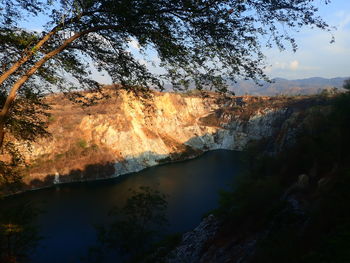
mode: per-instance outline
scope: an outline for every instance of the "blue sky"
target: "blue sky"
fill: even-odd
[[[328,24],[337,28],[332,33],[335,38],[335,43],[331,44],[330,41],[333,36],[329,33],[321,30],[304,28],[299,32],[293,33],[299,48],[295,54],[291,49],[280,52],[277,48],[269,49],[264,49],[267,67],[266,72],[270,78],[280,77],[290,79],[295,79],[311,77],[315,76],[328,78],[337,77],[350,77],[350,0],[332,0],[331,4],[325,5],[323,0],[315,0],[319,8],[320,14]],[[158,73],[162,71],[158,68],[155,68],[144,58],[138,53],[138,46],[136,41],[130,41],[130,51],[138,57],[140,61],[149,67],[152,71]],[[43,18],[37,18],[30,21],[26,26],[40,31]],[[105,83],[110,82],[109,78],[94,71],[94,78],[99,81]],[[148,59],[158,63],[158,59],[154,51],[147,50]]]
[[[267,49],[263,49],[266,56],[266,63],[268,66],[265,71],[269,77],[273,78],[278,77],[290,79],[295,79],[313,77],[323,77],[327,78],[340,77],[350,77],[350,0],[332,0],[331,4],[325,5],[322,0],[315,0],[319,8],[319,13],[329,25],[336,27],[331,33],[316,29],[312,29],[304,28],[299,32],[293,34],[298,45],[298,50],[294,53],[290,48],[281,52],[277,48]],[[137,54],[138,47],[136,41],[131,41],[131,52]],[[150,57],[157,63],[156,55],[150,51]],[[333,34],[335,38],[335,43],[330,43]],[[148,65],[150,64],[140,57],[142,62]],[[159,72],[156,68],[152,71]]]
[[[350,77],[350,0],[333,0],[329,5],[319,4],[319,8],[320,14],[325,20],[329,24],[338,28],[332,32],[335,38],[335,43],[330,44],[331,36],[329,33],[319,30],[303,29],[301,32],[294,34],[299,47],[296,53],[289,51],[285,51],[281,52],[276,49],[268,50],[264,50],[267,58],[266,62],[271,66],[267,70],[268,75],[272,77],[281,77],[289,79],[304,78],[316,76],[330,78],[335,77]],[[319,3],[323,1],[318,0]]]

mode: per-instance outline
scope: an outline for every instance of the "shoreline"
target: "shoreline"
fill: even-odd
[[[160,166],[167,165],[175,163],[187,162],[200,157],[211,152],[218,151],[225,151],[242,152],[245,150],[235,150],[224,148],[220,149],[215,149],[211,150],[203,151],[198,155],[194,156],[192,156],[186,159],[172,160],[168,162],[160,163],[156,165],[146,167],[140,170],[136,171],[132,171],[112,176],[108,178],[99,178],[89,179],[67,182],[58,183],[47,186],[31,189],[26,190],[4,195],[2,197],[3,199],[8,198],[14,197],[19,195],[29,193],[34,191],[38,191],[52,188],[57,187],[73,184],[93,183],[96,182],[105,182],[113,180],[122,180],[127,177],[145,170]]]

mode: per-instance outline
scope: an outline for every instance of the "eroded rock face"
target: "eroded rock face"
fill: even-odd
[[[186,233],[182,236],[182,240],[180,245],[178,246],[166,257],[165,262],[170,263],[190,262],[194,263],[199,261],[202,255],[202,252],[204,247],[210,238],[213,238],[217,232],[219,228],[219,222],[212,214],[201,221],[201,223],[193,230]]]
[[[172,93],[153,93],[150,99],[139,99],[135,94],[120,90],[118,95],[93,107],[85,109],[69,103],[58,96],[50,99],[53,104],[52,119],[49,129],[53,137],[39,140],[27,155],[27,159],[33,165],[25,179],[27,184],[34,188],[60,183],[114,177],[119,175],[137,171],[162,163],[196,157],[205,151],[217,149],[242,150],[251,141],[275,135],[277,139],[284,143],[291,135],[287,132],[281,135],[282,130],[291,130],[290,120],[295,118],[293,109],[284,103],[276,103],[276,99],[265,97],[221,97],[216,94],[207,94],[203,96],[188,96]]]

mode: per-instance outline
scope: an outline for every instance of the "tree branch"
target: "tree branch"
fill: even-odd
[[[75,22],[77,22],[84,16],[93,14],[100,11],[96,10],[98,11],[84,12],[79,15],[69,19],[61,23],[56,26],[47,34],[32,48],[20,59],[9,69],[4,73],[0,76],[0,85],[2,85],[5,80],[9,77],[20,67],[30,59],[47,41],[51,39],[51,37],[61,30],[61,28],[65,26],[66,25],[71,24]]]
[[[0,149],[2,148],[4,140],[5,130],[4,131],[5,125],[5,121],[10,109],[12,104],[16,97],[17,92],[22,85],[46,62],[53,57],[60,53],[65,49],[73,42],[77,39],[83,36],[93,32],[97,32],[102,30],[117,29],[121,28],[117,26],[98,26],[100,27],[95,27],[75,34],[64,42],[61,46],[54,50],[46,54],[42,59],[38,61],[18,80],[14,84],[11,89],[9,94],[6,99],[5,103],[0,113]]]

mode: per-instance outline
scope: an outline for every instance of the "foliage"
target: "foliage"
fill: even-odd
[[[99,240],[110,249],[116,250],[124,254],[128,257],[135,258],[150,248],[155,239],[167,222],[165,214],[167,206],[166,196],[158,191],[147,187],[142,186],[136,191],[131,189],[132,196],[127,200],[125,205],[121,208],[117,207],[111,210],[110,215],[114,218],[113,223],[107,227],[99,227]]]
[[[222,216],[238,224],[248,223],[247,217],[253,219],[257,215],[261,216],[261,220],[260,220],[254,224],[251,230],[266,222],[262,219],[267,217],[276,204],[274,203],[280,196],[282,192],[282,188],[276,178],[272,176],[257,178],[253,178],[246,175],[240,178],[236,183],[240,186],[231,193],[225,191],[221,192],[220,207],[216,212],[219,216]]]
[[[10,114],[6,120],[6,128],[13,138],[11,138],[20,141],[28,142],[35,141],[37,138],[49,135],[46,129],[46,124],[49,114],[47,111],[50,107],[44,100],[44,96],[38,92],[28,88],[23,88],[19,93],[17,98],[13,104]],[[6,93],[4,90],[0,90],[0,105],[4,105],[6,98]]]
[[[21,164],[22,166],[24,162],[22,156],[12,143],[9,142],[5,144],[5,148],[7,151],[7,156],[8,160],[0,160],[0,197],[5,193],[14,193],[21,187],[22,181],[22,176],[19,167]]]
[[[178,233],[174,234],[168,235],[164,237],[159,241],[153,244],[150,250],[149,250],[145,252],[147,253],[141,254],[133,259],[132,263],[157,263],[164,262],[169,253],[179,245],[182,239],[182,235],[181,233]]]
[[[295,145],[273,156],[261,152],[267,144],[257,144],[251,148],[248,160],[250,169],[242,178],[231,192],[223,192],[221,199],[221,206],[215,213],[226,221],[226,228],[241,234],[246,232],[265,233],[258,243],[252,262],[335,262],[339,263],[350,261],[348,250],[350,244],[349,233],[350,212],[348,208],[350,200],[349,190],[350,184],[350,155],[348,150],[350,146],[350,94],[344,93],[327,99],[332,107],[330,112],[328,106],[314,107],[308,111],[303,130],[299,135]],[[305,212],[299,213],[292,209],[290,204],[286,199],[290,196],[299,199]],[[307,187],[302,189],[295,186],[300,174],[306,174],[310,178]]]
[[[63,89],[77,84],[64,77],[66,71],[79,82],[81,88],[98,88],[97,83],[91,79],[89,62],[93,61],[99,70],[106,70],[115,83],[121,83],[129,87],[160,86],[159,78],[153,75],[127,51],[129,42],[132,38],[139,43],[142,52],[151,47],[156,51],[167,74],[163,75],[177,87],[185,87],[192,83],[198,88],[205,86],[214,86],[221,90],[225,90],[224,77],[235,79],[240,76],[248,78],[266,78],[261,68],[263,56],[260,49],[262,45],[273,46],[284,49],[288,42],[294,50],[297,46],[292,36],[287,33],[286,28],[299,28],[306,25],[329,30],[328,26],[317,14],[317,9],[311,0],[296,1],[267,1],[257,0],[243,1],[235,0],[213,1],[171,1],[167,0],[149,1],[127,0],[119,1],[105,0],[101,1],[79,0],[52,1],[40,0],[23,1],[1,0],[0,7],[2,17],[0,21],[1,29],[0,34],[2,67],[0,73],[4,73],[17,61],[26,56],[31,58],[8,80],[9,84],[46,55],[60,47],[73,36],[78,36],[70,44],[43,64],[35,74],[48,84],[52,84]],[[15,27],[29,15],[47,15],[49,19],[45,32],[31,32]],[[26,85],[38,89],[46,86],[32,81]],[[42,46],[38,46],[39,39],[49,38]],[[269,36],[267,43],[261,43],[261,36]]]
[[[85,149],[88,147],[88,144],[86,140],[84,139],[79,139],[76,144],[77,144],[78,147]]]
[[[15,207],[8,207],[4,202],[7,200],[2,200],[0,208],[0,262],[28,262],[29,257],[37,245],[37,242],[41,239],[38,234],[38,227],[33,224],[33,222],[39,213],[38,209],[35,208],[29,203],[19,205]]]
[[[349,91],[350,91],[350,79],[348,79],[346,80],[345,81],[343,85],[343,88]]]
[[[241,78],[266,79],[263,69],[263,55],[260,48],[264,45],[273,46],[283,49],[289,44],[296,50],[296,43],[287,30],[308,26],[329,30],[329,26],[318,16],[314,1],[307,0],[293,1],[278,0],[274,1],[256,0],[243,1],[237,0],[212,1],[204,0],[184,0],[180,1],[162,0],[153,1],[149,0],[101,0],[97,1],[85,0],[0,0],[0,108],[0,150],[7,152],[4,146],[14,138],[28,142],[34,141],[36,137],[47,134],[45,128],[47,106],[41,97],[51,91],[62,91],[72,100],[85,106],[93,104],[107,95],[102,93],[100,85],[92,78],[92,63],[99,72],[107,72],[114,83],[120,84],[123,88],[144,93],[151,88],[162,88],[165,81],[179,89],[186,88],[190,85],[198,89],[216,89],[221,92],[227,91],[226,80]],[[161,75],[153,74],[129,50],[130,41],[139,42],[141,54],[145,54],[151,49],[155,50],[161,62],[159,66],[163,68],[165,73]],[[33,16],[37,16],[47,21],[44,32],[37,32],[22,28],[23,23]],[[83,91],[97,91],[95,96],[87,96]],[[265,43],[261,42],[267,35],[269,40]],[[1,166],[11,167],[2,161]]]
[[[46,111],[50,107],[43,101],[43,97],[29,89],[21,90],[17,99],[13,105],[9,116],[6,121],[6,129],[11,135],[5,142],[0,153],[0,195],[5,188],[7,191],[16,192],[21,183],[21,179],[20,166],[25,166],[24,158],[21,153],[19,145],[23,148],[29,148],[29,143],[35,141],[37,138],[42,137],[49,136],[49,134],[46,130],[46,120],[49,115]],[[6,98],[4,91],[0,91],[0,104],[3,104]]]

